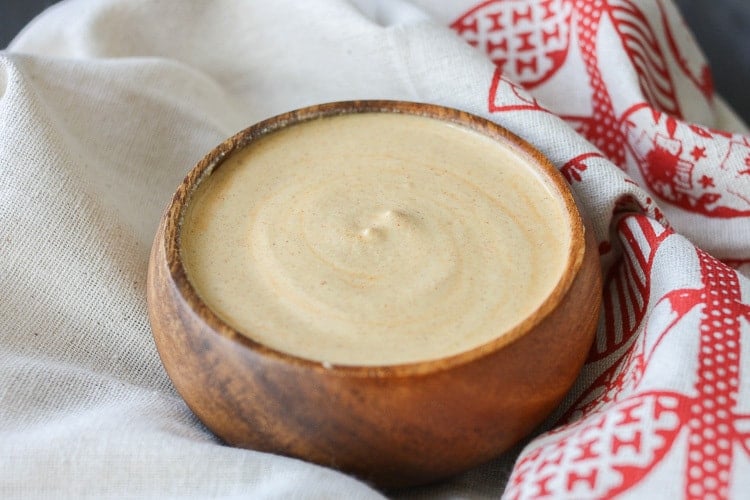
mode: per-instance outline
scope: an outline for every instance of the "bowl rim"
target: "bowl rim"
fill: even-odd
[[[585,251],[585,227],[571,191],[563,176],[547,157],[528,142],[496,123],[468,112],[436,104],[396,100],[353,100],[329,102],[300,108],[265,119],[238,132],[208,152],[186,175],[174,194],[166,210],[163,221],[163,242],[168,272],[180,297],[198,318],[214,333],[235,342],[259,355],[283,363],[333,376],[377,378],[419,376],[443,371],[490,355],[521,338],[551,314],[566,296],[582,265]],[[200,297],[189,280],[180,255],[181,231],[185,208],[200,183],[234,153],[246,147],[258,139],[288,126],[317,119],[347,114],[386,112],[419,116],[436,119],[466,128],[498,141],[529,162],[560,197],[570,226],[570,244],[567,260],[558,282],[539,306],[519,323],[489,341],[467,350],[439,358],[396,364],[372,365],[336,364],[305,358],[267,346],[249,337],[222,320]]]

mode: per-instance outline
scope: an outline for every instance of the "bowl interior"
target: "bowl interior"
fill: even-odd
[[[584,251],[584,228],[570,192],[561,175],[539,151],[505,129],[489,121],[461,111],[434,105],[392,101],[355,101],[326,104],[302,109],[271,118],[242,131],[215,148],[188,174],[175,195],[166,218],[167,256],[170,271],[185,301],[215,330],[249,348],[290,363],[308,365],[311,369],[338,370],[343,373],[365,375],[424,373],[464,363],[500,349],[530,331],[554,309],[567,292],[581,264]],[[317,229],[311,238],[318,238],[311,253],[324,261],[336,252],[340,234],[352,234],[351,253],[375,251],[379,268],[355,279],[384,282],[382,290],[396,290],[398,304],[408,320],[419,315],[418,304],[403,303],[423,292],[426,269],[435,262],[443,263],[436,273],[450,299],[440,298],[448,305],[435,308],[434,316],[406,333],[421,329],[431,335],[454,317],[469,314],[449,301],[464,292],[455,303],[473,303],[466,297],[484,298],[468,285],[456,279],[455,274],[466,274],[468,253],[476,257],[475,269],[491,257],[507,268],[475,273],[475,279],[486,280],[477,287],[485,291],[508,273],[518,272],[527,259],[523,273],[552,274],[551,278],[542,278],[536,302],[509,325],[499,326],[486,337],[423,357],[370,358],[377,350],[377,342],[362,347],[362,336],[382,326],[381,334],[395,330],[381,310],[360,313],[358,327],[364,323],[357,342],[363,354],[352,361],[344,348],[341,355],[329,357],[330,346],[319,347],[318,353],[298,352],[293,348],[273,344],[273,334],[268,341],[256,333],[263,329],[262,323],[246,327],[247,320],[240,318],[206,293],[218,271],[205,267],[192,250],[201,246],[214,262],[228,259],[234,248],[246,246],[251,250],[242,258],[253,267],[264,269],[264,275],[238,276],[232,269],[217,282],[253,282],[272,283],[271,289],[288,299],[289,307],[281,312],[275,305],[259,312],[272,316],[295,315],[294,307],[311,312],[305,318],[280,328],[291,332],[292,342],[299,338],[305,325],[327,315],[335,318],[340,311],[334,308],[344,296],[348,302],[340,307],[348,311],[368,310],[367,295],[358,303],[355,295],[340,294],[333,305],[309,301],[298,289],[315,285],[331,289],[338,278],[316,270],[305,284],[295,276],[287,280],[277,269],[290,259],[289,254],[311,246],[309,238],[300,245],[275,245],[291,235],[305,233],[311,221],[321,227],[337,226],[329,234]],[[435,162],[454,154],[444,144],[454,135],[469,134],[490,142],[511,161],[515,161],[551,199],[543,203],[537,198],[525,201],[526,206],[513,212],[514,228],[528,226],[528,212],[535,212],[540,224],[553,214],[543,208],[557,207],[559,217],[544,232],[561,229],[556,241],[536,240],[530,251],[541,245],[549,245],[532,258],[511,247],[493,253],[477,247],[470,251],[454,242],[480,238],[470,228],[486,221],[468,216],[454,225],[465,228],[445,232],[433,225],[422,209],[428,197],[418,190],[436,174],[421,164],[410,175],[393,174],[393,166],[380,168],[375,177],[366,177],[371,184],[363,188],[341,174],[321,175],[317,169],[298,167],[305,158],[317,165],[308,153],[315,148],[340,160],[342,154],[332,152],[343,130],[353,128],[351,123],[343,123],[344,129],[318,130],[321,136],[301,137],[299,125],[317,123],[331,124],[336,120],[320,120],[335,117],[357,120],[365,116],[408,116],[419,121],[407,124],[403,130],[392,131],[399,123],[388,123],[372,137],[382,138],[380,156],[400,136],[409,136],[420,122],[437,121],[447,132],[447,140],[432,141],[432,145],[416,152],[420,158],[425,158],[425,152],[440,149]],[[284,186],[268,194],[264,190],[241,196],[231,191],[233,174],[243,164],[266,153],[261,147],[274,152],[289,150],[293,152],[289,179],[282,181]],[[226,225],[211,233],[201,215],[211,213],[214,219],[226,221],[239,212],[231,206],[222,208],[222,199],[234,197],[271,200],[265,205],[290,208],[293,215],[265,215],[266,206],[258,203],[247,208],[255,223],[254,230],[234,230],[232,239],[223,241]],[[471,190],[486,192],[507,183],[507,179],[491,177],[489,184],[474,183],[470,167],[466,174],[451,177],[445,190],[449,199],[470,197]],[[248,171],[245,178],[258,185],[280,186],[274,177],[279,158],[270,155],[265,170]],[[310,217],[316,206],[326,213],[342,211],[336,200],[345,200],[344,208],[354,205],[367,205],[361,213],[347,213],[337,219]],[[505,201],[516,192],[511,188],[499,194],[492,194],[482,203],[470,205],[467,213],[477,214],[484,205],[491,208]],[[418,260],[387,266],[379,261],[393,262],[399,259],[387,259],[412,244],[420,249]],[[334,196],[314,198],[307,207],[305,199],[293,186],[310,184],[303,193],[331,190]],[[353,327],[327,320],[317,327],[321,332],[337,329],[344,332]],[[558,260],[558,270],[539,270],[541,256]],[[303,260],[305,272],[326,267]],[[491,304],[486,310],[503,306],[512,310],[521,306]],[[461,155],[473,155],[476,146],[469,145]],[[285,255],[282,250],[269,253],[268,248],[291,247]],[[402,199],[392,199],[392,191],[403,190]],[[382,195],[368,198],[370,191],[377,191],[380,182]],[[347,162],[363,156],[367,152],[357,151]],[[340,259],[333,264],[341,268],[350,261]],[[503,301],[513,302],[513,287]],[[325,137],[334,138],[332,143],[320,146]],[[253,289],[247,295],[257,299],[259,292]],[[446,213],[457,214],[456,206],[450,206]],[[505,244],[498,235],[494,240],[496,246]],[[395,307],[389,296],[384,307]],[[445,271],[445,262],[452,263],[451,272]],[[236,227],[242,221],[229,221],[230,227]],[[350,278],[340,289],[353,286]],[[361,141],[371,130],[352,140]],[[477,163],[482,161],[482,153],[476,153]],[[248,317],[259,316],[258,311],[251,311]],[[520,206],[522,201],[514,200],[511,206]],[[321,336],[316,336],[314,344],[321,344]],[[462,260],[461,268],[455,269],[457,260]],[[207,276],[208,282],[202,282],[201,272]],[[457,326],[447,325],[446,330],[455,330]],[[414,200],[411,204],[402,202],[404,198]],[[257,300],[245,300],[254,307]],[[407,275],[408,280],[392,281]],[[202,235],[199,244],[194,234]],[[520,239],[534,236],[519,234]],[[246,213],[242,212],[239,219],[246,218]],[[343,332],[333,342],[339,342]],[[347,172],[358,168],[349,166]],[[403,342],[397,345],[403,351]],[[448,234],[441,240],[438,236]]]

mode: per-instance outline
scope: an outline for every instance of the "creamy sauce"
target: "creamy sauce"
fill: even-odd
[[[274,132],[237,153],[201,182],[190,200],[182,223],[181,248],[187,274],[197,293],[220,318],[250,338],[278,350],[325,363],[352,365],[389,365],[434,359],[465,351],[492,340],[522,321],[544,301],[561,277],[569,253],[571,233],[563,205],[548,182],[510,149],[473,131],[428,118],[386,113],[370,113],[318,119]]]

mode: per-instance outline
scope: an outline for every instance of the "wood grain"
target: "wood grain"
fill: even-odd
[[[563,178],[539,152],[509,132],[488,121],[460,111],[429,105],[387,101],[360,101],[323,105],[288,113],[246,129],[217,147],[190,172],[176,193],[161,222],[151,253],[148,281],[149,314],[155,341],[166,371],[192,411],[220,438],[232,445],[296,457],[349,472],[386,488],[425,484],[460,472],[493,458],[522,439],[555,408],[574,381],[586,357],[598,320],[602,288],[596,244],[586,231]],[[236,332],[206,307],[188,281],[179,254],[181,213],[195,186],[233,152],[255,139],[289,123],[342,113],[371,111],[408,113],[440,118],[468,126],[507,143],[529,157],[553,183],[567,207],[574,237],[565,274],[546,302],[519,326],[489,344],[443,359],[402,365],[377,367],[327,366],[267,348]]]

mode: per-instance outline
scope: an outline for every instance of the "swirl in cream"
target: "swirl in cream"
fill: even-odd
[[[435,119],[391,113],[367,113],[324,118],[297,124],[266,135],[233,156],[202,181],[191,198],[182,223],[181,248],[187,275],[199,296],[228,324],[261,344],[308,359],[347,365],[389,365],[434,359],[465,351],[494,339],[522,321],[544,301],[562,276],[569,250],[571,234],[563,203],[549,182],[532,168],[529,161],[503,144],[468,129]]]

